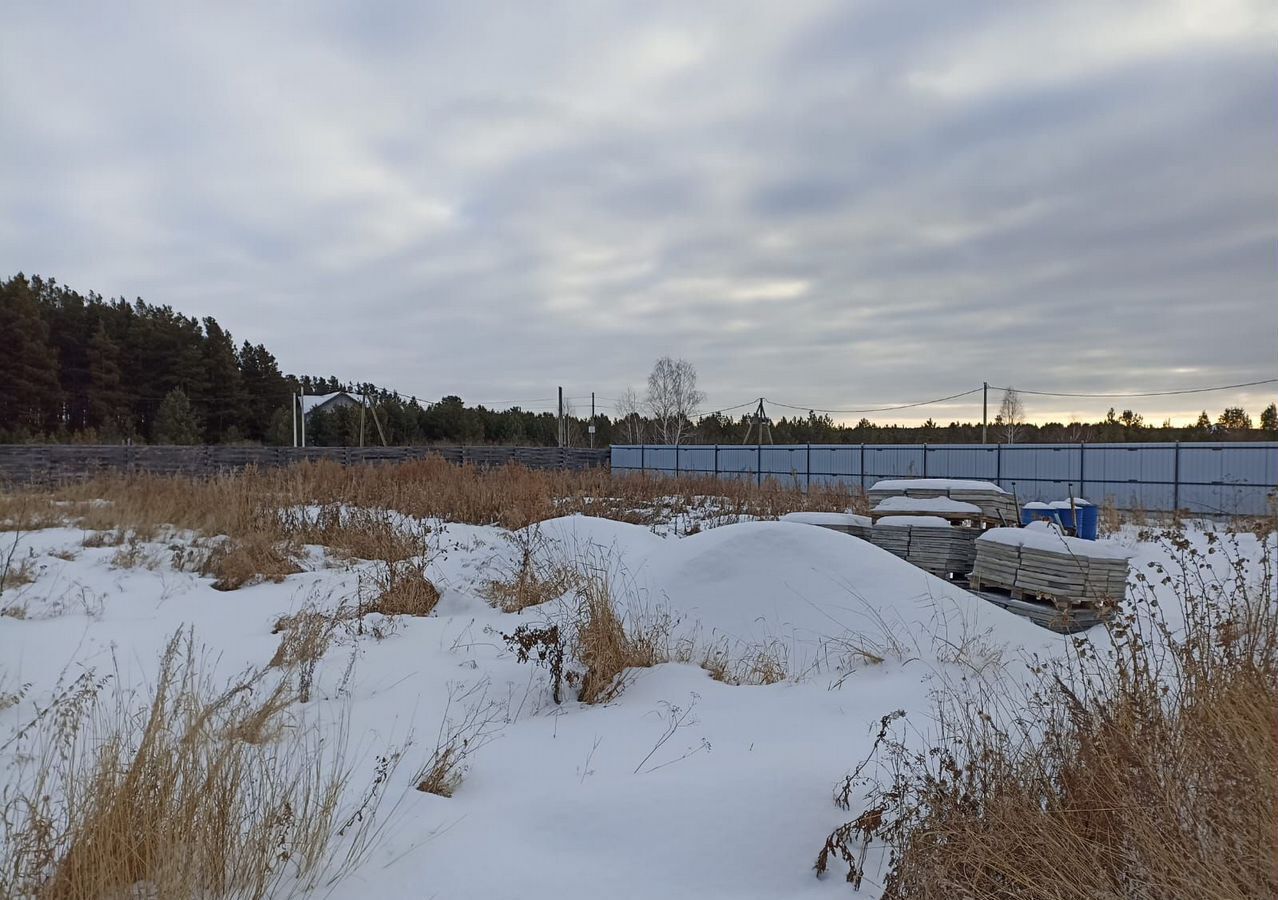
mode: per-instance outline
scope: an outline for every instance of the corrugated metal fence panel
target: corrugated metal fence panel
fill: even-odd
[[[998,476],[997,448],[990,446],[947,445],[927,445],[927,469],[929,477],[948,478],[962,478],[994,481]]]
[[[755,446],[738,446],[720,445],[718,449],[718,464],[720,473],[724,473],[734,477],[756,477],[758,472],[758,459]]]
[[[923,445],[919,445],[866,445],[865,472],[868,486],[872,486],[874,479],[884,478],[924,477],[924,462]]]
[[[989,480],[1015,492],[1019,501],[1064,499],[1072,491],[1097,503],[1111,500],[1121,507],[1154,510],[1184,509],[1192,513],[1263,515],[1269,509],[1270,495],[1278,491],[1278,442],[1259,443],[948,445],[752,445],[687,446],[680,448],[680,471],[717,472],[723,477],[759,478],[757,466],[762,462],[762,477],[800,486],[840,483],[852,488],[869,487],[882,478],[933,477]],[[657,446],[613,446],[612,464],[615,471],[653,470],[674,474],[674,448]]]
[[[861,487],[862,478],[861,465],[862,454],[861,445],[857,445],[812,445],[810,454],[811,468],[809,479],[809,485],[826,486],[841,485],[852,490]]]
[[[675,446],[649,446],[644,449],[645,466],[646,470],[654,470],[667,472],[673,474],[676,469]]]
[[[1117,505],[1124,508],[1140,508],[1156,510],[1170,510],[1176,500],[1176,444],[1114,444],[1104,445],[1088,444],[1083,453],[1085,481],[1083,492],[1088,497],[1112,498]]]
[[[998,483],[1006,490],[1013,491],[1020,502],[1036,500],[1049,501],[1069,496],[1071,489],[1076,497],[1080,494],[1079,473],[1081,465],[1080,445],[1002,445],[996,452],[999,474]]]
[[[642,470],[643,466],[643,454],[639,446],[629,446],[613,445],[611,449],[611,466],[614,471]]]
[[[678,465],[679,475],[714,475],[716,471],[716,450],[714,446],[690,445],[692,446],[680,446]]]
[[[806,445],[779,445],[773,446],[765,445],[760,450],[764,478],[771,478],[783,485],[805,488],[809,454]]]
[[[1272,485],[1278,483],[1278,446],[1271,444],[1181,444],[1179,504],[1201,511],[1214,512],[1242,509],[1246,514],[1263,515],[1268,511],[1267,498],[1257,496],[1251,485],[1265,483]]]

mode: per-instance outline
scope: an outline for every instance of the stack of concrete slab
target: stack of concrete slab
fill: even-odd
[[[988,530],[975,543],[976,554],[970,581],[974,590],[993,587],[1007,590],[1013,598],[1050,600],[1059,606],[1096,606],[1099,602],[1120,600],[1125,596],[1129,554],[1123,548],[1065,536],[1050,523],[1035,523],[1025,528],[1001,528]]]
[[[924,516],[894,516],[877,520],[869,539],[878,546],[925,570],[942,577],[952,574],[965,574],[970,571],[975,559],[975,541],[981,530],[951,525],[945,518]]]
[[[870,540],[871,519],[866,516],[850,513],[801,511],[786,514],[781,517],[781,521],[812,525],[842,532],[866,540]]]
[[[1014,497],[992,482],[960,479],[938,479],[918,478],[914,479],[888,479],[877,481],[868,492],[869,499],[877,505],[890,498],[901,497],[916,499],[928,499],[945,498],[953,502],[974,505],[979,509],[979,518],[986,522],[998,525],[1013,525],[1019,522],[1019,514]]]
[[[954,500],[946,496],[927,497],[891,496],[881,500],[876,504],[871,513],[872,518],[903,515],[920,516],[936,516],[952,521],[976,519],[982,515],[982,509],[978,505]]]

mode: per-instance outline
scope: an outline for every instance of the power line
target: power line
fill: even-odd
[[[724,408],[707,411],[695,411],[689,416],[705,417],[735,410],[741,408],[753,406],[757,404],[759,400],[755,399],[747,402]]]
[[[990,386],[993,390],[1014,390],[1020,394],[1076,398],[1133,398],[1180,395],[1211,392],[1236,389],[1278,383],[1278,379],[1267,379],[1258,381],[1220,386],[1177,390],[1136,393],[1076,393],[1054,392]]]
[[[784,403],[768,398],[764,398],[769,404],[795,410],[839,414],[850,414],[887,411],[911,408],[936,404],[982,392],[983,388],[978,387],[961,393],[935,399],[895,405],[861,409],[823,409],[807,406],[798,406]]]

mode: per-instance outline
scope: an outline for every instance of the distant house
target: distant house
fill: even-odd
[[[319,395],[302,395],[301,402],[304,416],[308,418],[317,411],[330,412],[340,408],[347,407],[358,408],[361,404],[361,400],[357,395],[353,395],[343,391]]]

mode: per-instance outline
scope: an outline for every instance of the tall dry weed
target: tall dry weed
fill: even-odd
[[[179,898],[284,896],[341,876],[356,860],[335,850],[339,844],[358,845],[349,833],[342,838],[342,809],[348,775],[340,748],[323,739],[317,728],[282,721],[291,693],[287,686],[268,687],[265,673],[250,674],[220,689],[201,676],[191,636],[177,633],[165,648],[151,695],[139,704],[117,693],[113,702],[103,696],[109,679],[82,674],[8,742],[18,742],[22,763],[0,799],[0,896],[54,900],[145,896]]]

